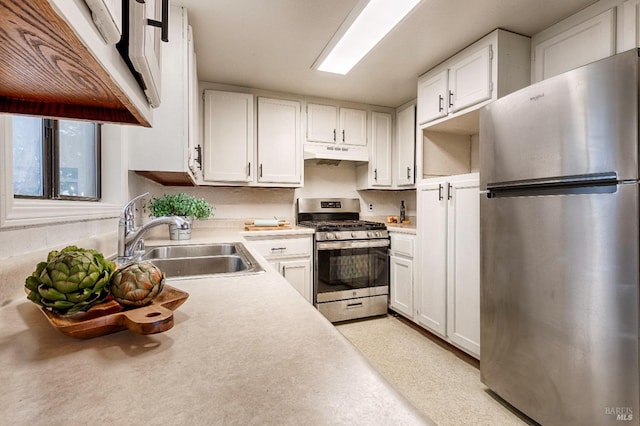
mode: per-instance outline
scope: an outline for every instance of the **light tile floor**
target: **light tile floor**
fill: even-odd
[[[336,325],[337,329],[360,350],[373,366],[401,393],[419,409],[441,426],[478,425],[524,425],[533,423],[510,409],[487,391],[486,386],[481,383],[478,362],[474,359],[410,324],[407,320],[390,315],[382,317],[344,323]]]

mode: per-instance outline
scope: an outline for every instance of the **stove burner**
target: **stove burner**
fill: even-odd
[[[386,226],[384,223],[358,220],[337,220],[333,221],[302,221],[297,225],[315,228],[317,231],[322,232],[349,231],[372,230],[386,230]]]

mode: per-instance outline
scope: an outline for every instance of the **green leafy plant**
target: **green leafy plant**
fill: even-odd
[[[206,219],[210,217],[212,213],[212,206],[204,199],[200,199],[184,193],[178,193],[176,194],[165,194],[159,198],[152,198],[148,205],[151,216],[155,217],[170,216],[192,216],[198,219]]]

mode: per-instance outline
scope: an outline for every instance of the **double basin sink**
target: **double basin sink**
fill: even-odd
[[[164,272],[167,279],[192,278],[211,276],[249,274],[263,272],[264,270],[241,242],[221,243],[190,245],[182,245],[162,246],[149,248],[142,257],[142,259],[152,261],[160,270]]]

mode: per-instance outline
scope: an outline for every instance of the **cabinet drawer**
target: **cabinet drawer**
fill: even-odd
[[[400,255],[409,257],[413,259],[414,253],[414,242],[415,236],[407,234],[392,233],[390,234],[391,244],[391,252],[395,255]]]
[[[254,248],[263,256],[267,259],[286,257],[300,257],[311,256],[311,238],[292,238],[290,239],[279,239],[257,240],[249,240],[250,245]]]

